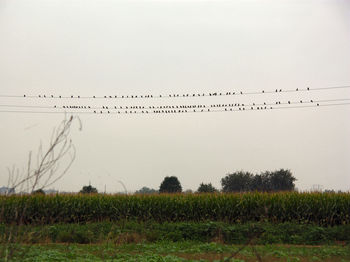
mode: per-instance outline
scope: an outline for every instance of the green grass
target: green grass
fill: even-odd
[[[322,227],[314,224],[280,223],[255,222],[255,223],[236,224],[220,222],[188,222],[160,223],[153,221],[144,222],[134,221],[120,221],[118,222],[107,222],[80,224],[27,225],[18,226],[12,225],[0,224],[0,243],[6,243],[8,238],[16,236],[16,243],[23,243],[31,244],[40,243],[78,243],[82,244],[99,243],[117,243],[121,244],[126,243],[152,242],[167,241],[192,241],[209,242],[214,241],[229,244],[244,244],[255,235],[259,235],[255,243],[263,245],[270,244],[285,244],[316,245],[325,244],[329,245],[339,243],[350,243],[350,225],[342,225],[330,227]]]
[[[12,257],[12,261],[34,262],[45,261],[49,262],[54,261],[142,261],[223,261],[228,258],[238,250],[242,246],[232,245],[226,245],[218,243],[205,243],[189,241],[174,242],[162,241],[163,242],[114,245],[100,244],[102,245],[57,244],[37,245],[29,246],[17,244],[15,256]],[[262,261],[337,261],[341,262],[350,261],[350,246],[289,246],[267,245],[265,246],[255,246],[256,252],[249,246],[245,247],[235,258],[228,261],[258,261],[257,253]]]

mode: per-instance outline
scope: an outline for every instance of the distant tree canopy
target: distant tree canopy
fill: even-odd
[[[232,174],[229,174],[225,177],[221,179],[222,189],[223,192],[233,192],[256,191],[270,192],[281,191],[291,191],[295,189],[294,181],[296,181],[296,179],[292,174],[290,170],[281,169],[276,171],[266,171],[260,174],[254,175],[252,173],[241,171],[236,172]]]
[[[211,184],[212,183],[207,184],[201,183],[198,189],[197,188],[197,193],[214,193],[219,191]]]
[[[85,194],[98,193],[97,189],[96,188],[91,186],[91,185],[87,186],[83,186],[82,190],[79,192]]]
[[[32,194],[38,194],[45,195],[45,191],[42,189],[38,189],[34,191],[33,190]]]
[[[158,190],[153,189],[146,187],[142,187],[142,188],[136,191],[135,194],[151,194],[158,193]]]
[[[159,191],[161,193],[177,193],[182,192],[182,188],[180,183],[177,177],[175,176],[169,176],[171,177],[166,176],[160,186]]]

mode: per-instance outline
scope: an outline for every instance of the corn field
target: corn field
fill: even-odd
[[[243,223],[253,221],[263,221],[277,223],[282,222],[313,223],[324,226],[330,226],[350,223],[350,193],[333,194],[319,193],[303,193],[290,192],[286,193],[252,193],[230,194],[215,194],[133,195],[55,195],[51,196],[39,195],[17,196],[0,196],[0,223],[28,223],[41,224],[64,223],[80,223],[104,221],[132,220],[143,221],[150,220],[160,222],[199,221],[221,221],[233,223]]]

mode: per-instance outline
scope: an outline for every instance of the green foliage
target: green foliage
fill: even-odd
[[[39,189],[34,191],[33,190],[32,194],[38,194],[45,195],[45,193],[43,189]]]
[[[219,191],[211,184],[212,183],[207,184],[201,183],[198,189],[197,190],[198,193],[215,193]]]
[[[307,225],[292,223],[277,223],[279,224],[261,222],[238,224],[208,221],[206,222],[181,222],[161,223],[149,221],[145,223],[134,221],[122,221],[117,223],[107,222],[80,224],[63,224],[36,226],[31,225],[12,227],[11,231],[7,225],[0,225],[0,239],[4,239],[14,232],[18,232],[15,240],[19,243],[28,243],[28,244],[53,242],[54,243],[77,243],[81,244],[110,242],[119,244],[128,243],[156,242],[161,241],[190,241],[209,242],[216,241],[228,244],[242,244],[246,243],[254,232],[263,232],[255,242],[262,245],[271,244],[305,244],[309,245],[332,244],[339,242],[350,243],[350,225],[342,225],[331,227],[321,227],[313,224]]]
[[[279,169],[281,170],[273,171],[274,172],[267,171],[260,174],[254,175],[248,172],[239,171],[228,175],[221,180],[222,188],[223,192],[243,192],[252,191],[271,192],[286,191],[290,191],[294,190],[295,186],[294,181],[295,183],[296,179],[289,170]]]
[[[245,223],[251,221],[269,221],[274,223],[291,222],[306,224],[314,223],[324,226],[329,226],[345,224],[350,224],[350,193],[335,194],[286,192],[282,193],[265,193],[253,192],[241,194],[179,194],[133,195],[102,195],[97,194],[61,195],[36,195],[14,196],[0,196],[0,223],[36,223],[41,224],[94,222],[107,220],[112,221],[128,220],[169,222],[182,221],[223,221],[233,223]]]
[[[230,174],[225,177],[221,179],[222,188],[223,192],[241,192],[250,191],[251,189],[251,181],[253,177],[252,173],[240,171],[232,174]]]
[[[136,191],[135,194],[154,194],[159,192],[157,190],[146,187],[142,187],[142,188]]]
[[[81,189],[80,193],[87,194],[98,193],[98,192],[96,188],[91,186],[91,185],[87,186],[83,186],[82,191]]]
[[[178,193],[182,192],[182,188],[180,183],[177,177],[175,176],[169,176],[171,177],[166,176],[160,186],[159,192],[162,193]]]
[[[242,246],[230,245],[214,242],[206,243],[194,241],[182,241],[178,242],[166,241],[161,241],[156,243],[149,243],[145,242],[115,245],[106,244],[94,245],[64,244],[32,245],[29,250],[26,245],[21,245],[17,244],[17,250],[21,251],[8,260],[4,259],[0,261],[12,261],[35,262],[43,261],[48,262],[66,261],[87,262],[106,261],[110,262],[125,261],[145,262],[154,261],[170,262],[189,261],[197,262],[212,261],[228,261],[232,262],[253,261],[258,261],[256,254],[260,254],[260,261],[349,261],[350,253],[350,249],[339,245],[327,246],[315,246],[311,247],[287,245],[289,246],[277,245],[257,245],[254,249],[247,247],[240,251]],[[239,251],[238,258],[224,260],[237,252]]]

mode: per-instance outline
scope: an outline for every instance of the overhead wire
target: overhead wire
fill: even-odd
[[[206,97],[228,96],[247,95],[258,95],[278,93],[304,92],[315,91],[350,88],[350,85],[343,85],[341,86],[331,86],[311,88],[309,87],[303,88],[287,89],[283,89],[279,88],[272,90],[249,91],[247,92],[239,91],[213,92],[206,93],[200,92],[195,92],[178,94],[172,93],[174,94],[162,95],[163,94],[157,95],[150,94],[142,95],[118,95],[88,96],[72,95],[68,96],[56,95],[51,94],[51,95],[42,94],[36,95],[26,95],[28,94],[20,95],[12,95],[0,94],[0,98],[37,98],[60,99],[139,99],[162,98],[183,98]]]
[[[143,110],[150,109],[148,110],[157,109],[179,109],[202,108],[211,108],[215,107],[219,108],[234,107],[250,107],[267,106],[278,105],[297,104],[306,103],[304,104],[313,103],[335,102],[346,101],[350,101],[350,98],[339,98],[335,99],[327,99],[313,100],[313,99],[293,101],[287,99],[286,102],[277,101],[268,103],[267,102],[253,103],[255,102],[245,103],[225,103],[207,104],[183,105],[185,104],[177,105],[150,105],[146,106],[136,105],[120,106],[112,105],[93,106],[87,105],[65,105],[57,106],[59,105],[47,106],[34,106],[30,105],[6,104],[0,104],[0,107],[23,108],[31,108],[54,109],[56,108],[65,109],[115,109],[119,110],[126,109],[132,109]]]
[[[350,102],[343,102],[345,103],[323,104],[316,104],[293,106],[272,106],[264,108],[252,108],[254,109],[242,107],[236,108],[232,108],[229,110],[221,109],[212,109],[208,108],[204,110],[205,109],[198,109],[186,110],[188,109],[180,110],[170,110],[172,109],[164,110],[120,110],[109,110],[91,111],[66,111],[64,110],[60,111],[54,110],[56,111],[38,111],[24,110],[20,111],[16,110],[0,110],[0,113],[31,113],[54,114],[88,114],[170,114],[193,113],[204,113],[227,112],[250,111],[260,111],[280,109],[290,109],[305,108],[320,107],[324,107],[341,106],[350,105]]]

